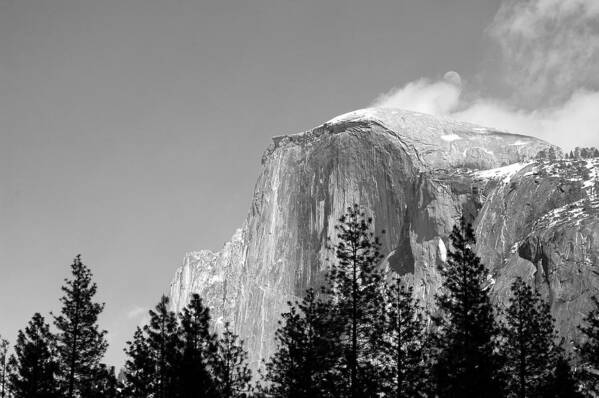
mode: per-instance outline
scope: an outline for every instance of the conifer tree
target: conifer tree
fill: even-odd
[[[156,381],[155,374],[155,365],[154,356],[150,349],[147,337],[141,328],[137,327],[132,341],[127,342],[127,347],[125,351],[128,358],[125,364],[124,375],[124,379],[123,396],[127,398],[148,398],[155,390],[155,385]]]
[[[119,397],[119,384],[116,377],[115,368],[106,366],[105,364],[101,364],[90,383],[87,386],[87,391],[83,391],[82,396],[86,398],[115,398]]]
[[[180,332],[182,343],[182,357],[179,366],[178,374],[180,381],[178,386],[179,390],[179,396],[183,398],[193,398],[199,395],[203,397],[214,397],[217,390],[210,372],[210,366],[214,359],[216,352],[216,336],[210,332],[210,316],[209,309],[203,305],[202,301],[198,294],[193,294],[190,302],[183,310],[180,316],[181,321]]]
[[[251,392],[250,382],[252,377],[247,361],[247,353],[243,347],[243,342],[238,340],[238,336],[232,332],[228,323],[226,323],[223,333],[218,340],[216,356],[212,366],[213,375],[218,389],[218,396],[224,398],[240,398],[249,396]]]
[[[584,396],[579,390],[579,386],[568,360],[560,348],[560,354],[557,355],[557,360],[553,367],[554,368],[548,383],[544,387],[542,398],[583,398]]]
[[[599,394],[599,300],[595,295],[592,299],[594,307],[584,319],[582,324],[579,328],[585,335],[585,339],[580,347],[580,354],[582,361],[582,369],[581,376],[586,389],[596,394]]]
[[[435,362],[432,367],[432,376],[436,386],[437,395],[443,397],[484,397],[501,396],[500,385],[497,379],[499,365],[495,353],[498,330],[494,317],[494,313],[488,293],[487,284],[488,271],[474,252],[475,238],[472,226],[462,217],[459,226],[455,226],[451,235],[452,248],[448,253],[448,263],[441,270],[441,274],[444,278],[441,293],[437,295],[438,314],[433,318],[436,328],[431,340]]]
[[[383,369],[383,381],[385,396],[404,397],[404,398],[421,397],[425,388],[425,372],[423,360],[423,348],[425,325],[418,304],[413,295],[413,288],[405,285],[399,277],[392,282],[386,285],[386,298],[385,307],[382,316],[383,322],[381,326],[381,347],[383,351],[382,359]]]
[[[0,397],[5,398],[8,393],[9,365],[9,361],[8,352],[9,342],[5,339],[0,336]]]
[[[334,306],[331,301],[317,298],[314,289],[309,289],[301,302],[291,303],[289,312],[282,314],[282,320],[276,334],[277,350],[266,364],[266,373],[263,378],[267,386],[263,389],[268,395],[283,398],[309,398],[320,397],[324,398],[340,396],[344,390],[335,369],[342,355],[340,351],[338,339],[341,332],[338,322],[332,322]]]
[[[13,398],[59,398],[57,380],[58,364],[56,358],[55,342],[48,325],[40,314],[36,312],[23,332],[19,330],[14,355],[10,358],[11,368],[10,382]]]
[[[78,254],[71,265],[72,279],[65,280],[65,284],[62,288],[64,295],[61,299],[62,307],[61,312],[58,316],[54,316],[54,322],[58,331],[57,338],[57,349],[60,366],[61,391],[66,398],[82,397],[82,391],[88,391],[90,385],[100,370],[100,361],[108,347],[105,339],[106,331],[100,331],[97,322],[99,314],[103,311],[104,305],[93,301],[97,288],[96,284],[92,281],[92,274],[88,267],[83,264]]]
[[[502,345],[501,350],[503,361],[503,375],[506,386],[506,393],[508,397],[514,397],[523,398],[540,396],[551,379],[558,354],[558,348],[555,343],[557,336],[554,326],[554,321],[551,315],[549,305],[519,277],[512,285],[510,303],[505,312],[505,320],[502,330]]]
[[[380,348],[372,344],[378,332],[372,325],[376,323],[383,297],[383,275],[378,266],[382,259],[379,240],[373,235],[373,218],[368,218],[357,205],[347,208],[347,213],[341,216],[335,228],[337,233],[337,242],[333,247],[337,261],[332,266],[328,275],[328,283],[340,309],[340,321],[347,328],[342,335],[341,345],[345,352],[345,360],[341,368],[349,385],[351,397],[375,396],[381,383],[377,379],[380,374]]]
[[[149,324],[144,327],[144,332],[147,336],[148,347],[154,358],[155,364],[155,379],[153,393],[153,397],[158,398],[168,398],[173,397],[179,381],[177,372],[180,361],[180,356],[181,340],[179,334],[177,318],[174,312],[169,309],[169,301],[168,297],[163,295],[155,309],[150,311],[150,319]]]

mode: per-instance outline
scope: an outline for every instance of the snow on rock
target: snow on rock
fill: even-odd
[[[538,220],[534,225],[534,230],[543,229],[548,229],[553,228],[559,225],[569,224],[577,226],[581,224],[581,222],[588,218],[594,213],[595,215],[599,213],[599,198],[595,197],[593,198],[587,197],[580,200],[560,207],[552,210]]]
[[[335,117],[324,124],[333,124],[346,121],[367,120],[376,120],[378,119],[377,115],[376,108],[365,108],[342,114]]]
[[[447,262],[447,250],[446,246],[441,238],[439,238],[438,246],[438,250],[439,256],[440,261],[444,263]]]
[[[189,254],[170,285],[173,309],[182,309],[194,292],[199,293],[210,308],[215,320],[230,321],[235,331],[245,341],[254,371],[276,348],[274,337],[280,315],[288,309],[287,303],[298,298],[310,287],[317,287],[330,261],[327,237],[335,238],[335,224],[347,207],[356,202],[366,207],[376,221],[376,234],[386,231],[382,239],[382,250],[386,255],[390,268],[413,281],[414,291],[428,310],[434,306],[434,294],[442,283],[438,270],[447,259],[446,243],[456,220],[465,212],[472,213],[480,237],[478,250],[488,265],[503,264],[504,252],[521,238],[515,227],[526,218],[518,215],[499,220],[508,211],[524,211],[527,202],[540,202],[542,197],[524,198],[509,204],[499,195],[493,200],[494,192],[509,193],[507,188],[486,193],[490,198],[481,210],[478,195],[472,195],[473,178],[468,173],[478,170],[479,175],[504,180],[523,167],[541,151],[554,147],[541,140],[423,114],[395,109],[375,109],[371,108],[342,115],[304,133],[274,137],[271,146],[265,151],[247,217],[242,228],[221,251]],[[448,141],[441,137],[455,135],[464,139]],[[499,275],[492,277],[503,287],[504,279]],[[526,145],[509,145],[519,140],[530,143]],[[480,222],[483,212],[488,212],[489,217]]]
[[[505,184],[509,183],[513,176],[531,164],[533,162],[527,162],[525,163],[516,163],[506,166],[487,170],[479,171],[472,173],[472,177],[476,179],[491,180],[501,180]]]
[[[441,139],[445,141],[450,142],[463,139],[462,137],[456,134],[447,134],[441,136]]]
[[[599,179],[599,158],[589,159],[585,160],[585,166],[588,171],[588,177],[584,181],[582,186],[586,189],[590,189],[594,187],[598,183]],[[599,195],[599,192],[594,192],[595,195]]]
[[[506,132],[444,117],[436,117],[431,115],[399,109],[383,108],[366,108],[341,115],[330,120],[307,134],[288,136],[285,142],[296,141],[301,137],[303,142],[310,136],[320,137],[324,134],[334,134],[349,130],[358,133],[362,125],[367,126],[370,133],[383,130],[401,140],[401,144],[410,150],[424,168],[455,168],[462,167],[482,170],[499,167],[532,159],[541,151],[555,147],[541,140],[531,137]],[[275,148],[284,139],[277,137],[275,141]]]
[[[591,159],[568,159],[546,160],[536,162],[532,168],[527,171],[524,177],[532,176],[558,179],[564,181],[581,184],[581,187],[590,194],[594,189],[595,185],[599,179],[599,158],[593,158]]]

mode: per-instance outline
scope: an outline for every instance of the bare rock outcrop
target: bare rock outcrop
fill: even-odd
[[[490,269],[489,280],[494,297],[500,304],[506,302],[509,285],[517,275],[532,281],[550,299],[562,333],[568,339],[576,338],[573,312],[584,312],[599,283],[594,269],[598,253],[599,217],[586,211],[596,208],[596,194],[591,187],[597,165],[594,160],[534,161],[540,151],[560,152],[556,147],[534,138],[396,109],[366,109],[340,116],[308,132],[276,137],[265,153],[248,216],[242,227],[219,253],[204,251],[189,253],[171,283],[171,296],[174,309],[181,310],[193,292],[199,292],[211,307],[217,326],[228,319],[245,341],[255,368],[274,351],[274,334],[280,314],[287,309],[287,302],[301,296],[305,289],[319,284],[332,256],[326,249],[327,236],[334,238],[334,225],[347,206],[357,202],[374,217],[376,232],[381,236],[388,266],[397,273],[408,276],[426,306],[432,308],[435,293],[441,282],[438,270],[446,259],[449,232],[461,214],[466,214],[475,225],[479,240],[477,250]]]

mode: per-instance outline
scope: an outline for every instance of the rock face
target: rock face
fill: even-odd
[[[306,288],[318,285],[332,257],[325,245],[328,236],[333,238],[336,221],[349,205],[357,202],[373,217],[377,234],[381,236],[386,256],[385,262],[392,270],[408,277],[425,306],[432,308],[435,293],[441,282],[438,270],[446,259],[450,231],[460,215],[464,214],[474,223],[478,238],[477,251],[490,269],[489,279],[494,299],[501,305],[507,302],[510,284],[517,275],[531,281],[549,299],[561,333],[567,339],[577,339],[576,324],[589,308],[590,297],[598,291],[599,281],[595,270],[599,254],[599,201],[593,189],[599,160],[569,161],[533,161],[540,151],[560,154],[555,147],[538,139],[395,109],[366,109],[340,116],[308,132],[274,138],[264,155],[249,214],[244,224],[220,252],[200,251],[187,254],[170,286],[173,308],[178,311],[187,303],[192,292],[199,292],[210,306],[218,328],[227,319],[245,342],[254,368],[274,351],[274,334],[280,314],[287,309],[287,302],[300,297]]]

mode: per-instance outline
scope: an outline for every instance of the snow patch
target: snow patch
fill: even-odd
[[[442,262],[447,262],[447,249],[442,239],[440,238],[439,237],[438,247],[439,257]]]
[[[586,198],[552,210],[536,221],[534,225],[534,229],[549,229],[562,224],[570,223],[576,226],[580,226],[581,222],[589,217],[589,212],[595,212],[599,211],[599,198]]]
[[[557,161],[543,161],[539,162],[529,171],[523,177],[539,175],[552,178],[557,178],[564,181],[579,183],[589,196],[596,193],[594,187],[596,182],[599,177],[599,158],[579,160],[571,160],[561,159]]]
[[[487,290],[493,287],[496,283],[496,281],[492,274],[488,274],[486,280],[487,285],[483,287],[483,290]]]
[[[585,166],[589,172],[589,176],[587,180],[583,184],[583,188],[588,190],[592,188],[599,177],[599,164],[598,159],[587,159]]]
[[[377,113],[375,108],[365,108],[343,114],[335,117],[326,122],[326,124],[333,124],[338,123],[344,121],[369,120],[378,120]]]
[[[454,141],[463,139],[464,138],[456,134],[447,134],[441,136],[441,139],[447,142],[452,142]]]
[[[498,168],[480,171],[473,173],[474,178],[486,179],[497,180],[501,179],[504,184],[509,183],[512,177],[524,168],[533,162],[528,162],[526,163],[516,163],[506,166]]]

